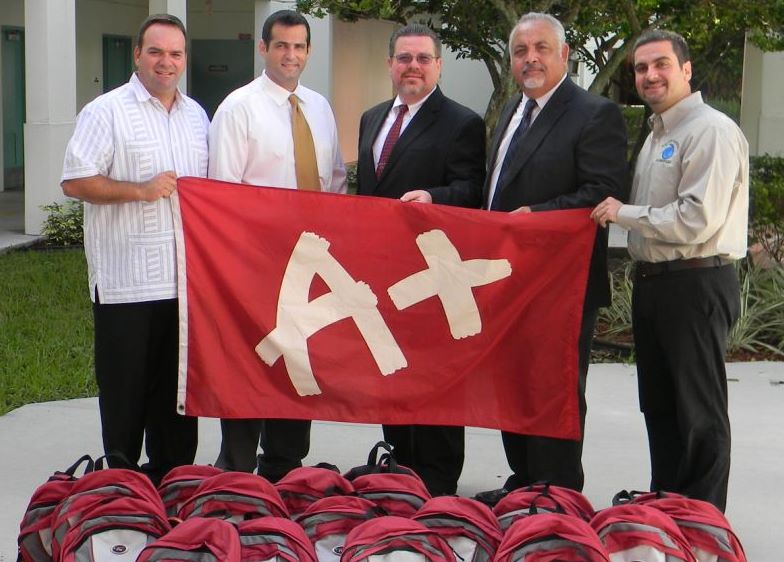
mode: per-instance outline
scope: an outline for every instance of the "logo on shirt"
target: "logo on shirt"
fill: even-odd
[[[673,158],[677,151],[677,145],[673,140],[664,145],[660,155],[659,161],[665,162],[667,163],[671,162]]]

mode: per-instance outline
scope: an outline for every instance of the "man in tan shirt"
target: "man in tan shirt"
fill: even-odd
[[[593,220],[605,227],[611,221],[629,230],[628,249],[636,264],[632,311],[641,407],[647,425],[652,473],[651,489],[679,492],[725,509],[730,465],[730,429],[724,357],[728,333],[740,313],[739,283],[733,262],[745,256],[748,208],[748,143],[733,120],[703,103],[700,92],[690,92],[691,64],[686,40],[674,33],[654,29],[643,34],[634,45],[634,70],[637,93],[652,108],[651,131],[638,158],[629,205],[607,197],[592,213]]]

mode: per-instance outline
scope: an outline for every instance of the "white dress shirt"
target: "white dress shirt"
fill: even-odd
[[[525,106],[529,98],[524,94],[510,121],[500,142],[495,162],[492,163],[489,193],[487,203],[488,209],[493,199],[501,169],[514,133],[522,120]],[[550,90],[543,95],[536,99],[537,104],[532,112],[529,127],[532,125],[539,114],[557,89],[567,77],[565,73],[560,81]]]
[[[67,146],[62,177],[62,181],[101,175],[117,181],[144,182],[163,172],[173,170],[177,176],[206,176],[208,160],[207,138],[209,122],[204,110],[193,100],[179,92],[170,111],[146,90],[134,73],[129,82],[97,98],[83,108],[78,116],[74,133]],[[137,302],[175,298],[177,273],[171,200],[166,196],[153,202],[138,201],[113,204],[85,204],[84,233],[90,295],[93,300],[97,289],[101,302],[107,304]]]
[[[295,171],[291,119],[290,91],[276,84],[264,72],[260,77],[229,94],[219,106],[210,125],[209,177],[220,180],[262,186],[296,189],[297,184]],[[326,98],[299,84],[294,91],[310,128],[315,147],[321,190],[344,193],[346,189],[346,172],[339,146],[335,119]]]
[[[378,134],[373,145],[374,166],[377,168],[378,164],[384,144],[389,132],[393,125],[398,113],[399,109],[403,104],[399,97],[396,97]],[[408,105],[408,112],[403,118],[400,131],[401,136],[408,125],[422,106],[437,88],[435,86],[425,97],[414,104]]]

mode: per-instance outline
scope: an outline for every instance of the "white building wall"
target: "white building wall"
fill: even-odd
[[[393,23],[378,21],[363,21],[353,24],[334,20],[333,25],[333,54],[334,58],[332,103],[337,122],[342,153],[345,161],[350,162],[356,161],[359,123],[362,112],[380,102],[392,98],[392,88],[387,66],[388,50],[388,39],[394,28]]]
[[[100,0],[76,0],[76,63],[77,111],[103,92],[103,50],[102,39],[104,34],[135,37],[140,24],[148,15],[148,5],[135,6],[122,3],[110,3]]]
[[[440,85],[445,95],[470,108],[481,116],[485,114],[493,89],[489,73],[484,62],[466,59],[457,59],[456,53],[444,47],[442,54],[443,61],[442,66],[442,74]]]
[[[782,104],[784,88],[784,52],[763,52],[747,40],[744,61],[742,99],[741,106],[740,126],[749,142],[750,154],[784,156],[784,104]]]

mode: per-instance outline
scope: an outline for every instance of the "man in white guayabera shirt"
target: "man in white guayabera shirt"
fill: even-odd
[[[175,247],[170,197],[176,188],[177,176],[207,176],[209,120],[200,105],[177,90],[178,81],[187,64],[186,33],[182,22],[172,15],[160,14],[148,17],[140,28],[134,53],[136,71],[127,83],[95,99],[82,109],[66,151],[62,181],[64,194],[85,201],[85,248],[95,327],[95,366],[105,454],[111,454],[108,465],[118,467],[139,462],[143,437],[148,461],[141,469],[156,483],[172,467],[193,462],[197,445],[197,419],[177,414],[176,407],[178,344],[178,322]]]

